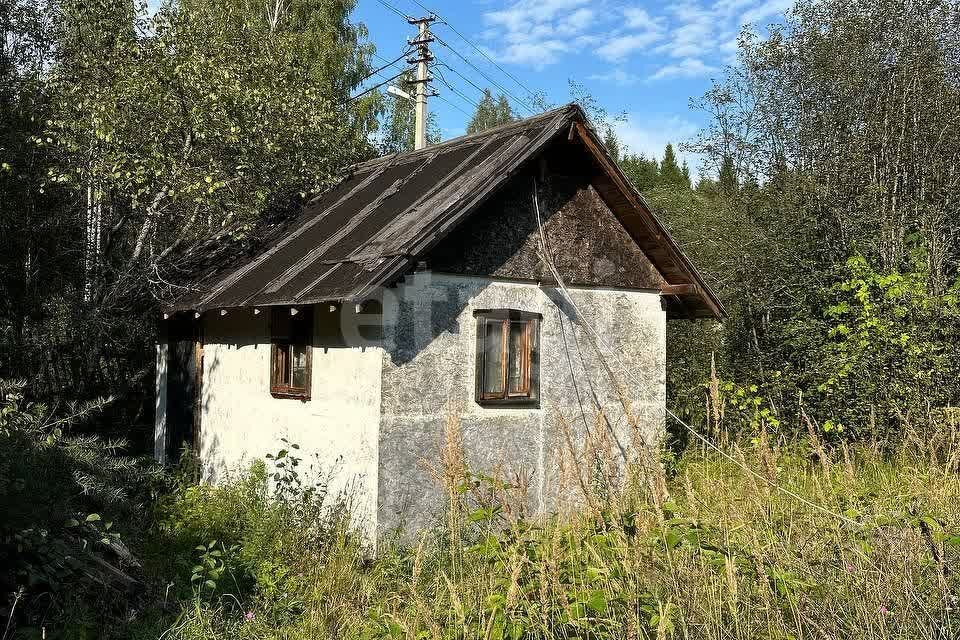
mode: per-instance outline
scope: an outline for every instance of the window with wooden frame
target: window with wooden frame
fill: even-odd
[[[311,391],[311,340],[313,329],[313,307],[298,308],[296,314],[291,314],[291,307],[273,307],[271,313],[271,357],[270,390],[273,397],[309,400]]]
[[[539,402],[539,328],[541,316],[537,314],[513,310],[500,309],[477,311],[477,342],[476,401],[482,405],[494,405],[537,406]]]

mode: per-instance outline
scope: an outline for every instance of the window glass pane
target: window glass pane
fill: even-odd
[[[285,386],[289,384],[289,344],[278,343],[275,345],[276,351],[276,360],[274,364],[275,377],[274,384]]]
[[[307,378],[307,347],[304,345],[291,345],[291,386],[297,389],[305,389]]]
[[[484,325],[484,347],[483,394],[503,394],[503,382],[502,378],[503,372],[503,331],[504,323],[499,321],[486,321]]]
[[[526,354],[526,322],[511,322],[508,349],[508,389],[511,394],[525,393],[527,389],[525,370]]]

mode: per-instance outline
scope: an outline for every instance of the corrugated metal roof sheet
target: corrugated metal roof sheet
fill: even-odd
[[[188,292],[169,305],[167,311],[189,310],[202,311],[214,308],[316,303],[325,301],[362,300],[378,287],[389,284],[405,272],[418,256],[460,222],[561,131],[567,133],[573,123],[585,121],[582,111],[573,104],[527,119],[409,153],[383,157],[356,166],[342,182],[309,203],[294,221],[279,225],[262,240],[257,253],[223,262],[223,266],[211,268]]]

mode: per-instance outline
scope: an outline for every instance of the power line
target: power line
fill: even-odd
[[[489,81],[502,92],[517,102],[532,114],[537,113],[526,102],[512,93],[485,73],[468,59],[448,44],[441,38],[434,34],[435,39],[442,45],[452,52],[469,66]]]
[[[478,91],[482,94],[486,91],[471,80],[462,74],[457,70],[444,62],[437,57],[440,65],[448,69],[457,75],[465,81],[471,85]]]
[[[532,91],[517,78],[498,64],[484,51],[467,38],[447,20],[441,15],[427,7],[418,0],[411,0],[424,10],[432,13],[438,17],[441,24],[446,25],[456,35],[484,57],[490,63],[502,73],[511,79],[532,97],[537,97],[536,93]]]
[[[448,82],[443,75],[439,70],[440,69],[435,69],[440,80],[445,86],[462,99],[475,108],[479,108],[479,103],[472,100],[459,91],[459,90]]]
[[[383,6],[392,11],[398,15],[405,20],[408,20],[410,17],[395,7],[384,0],[376,0]]]
[[[459,111],[469,118],[473,116],[458,105],[451,101],[446,99],[441,93],[435,92],[434,95],[441,100],[453,108]]]
[[[403,60],[410,51],[406,50],[402,54],[392,61],[388,62],[383,58],[375,53],[372,55],[387,63],[373,71],[356,84],[361,84],[374,75],[377,75],[383,77],[380,72],[392,66],[401,60]]]
[[[408,71],[404,70],[390,78],[388,78],[384,81],[367,89],[356,95],[351,97],[347,102],[351,102],[361,97],[366,94],[371,92],[396,79]]]

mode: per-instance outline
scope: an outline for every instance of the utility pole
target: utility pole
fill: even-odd
[[[415,105],[415,150],[422,149],[427,145],[426,132],[428,113],[427,105],[428,91],[427,85],[432,79],[429,75],[429,64],[433,58],[429,50],[429,43],[433,41],[429,31],[429,25],[437,19],[433,13],[429,16],[420,18],[408,18],[408,23],[418,26],[418,37],[414,40],[407,40],[409,44],[417,47],[417,58],[408,60],[410,64],[417,63],[416,79],[412,82],[416,83]]]

